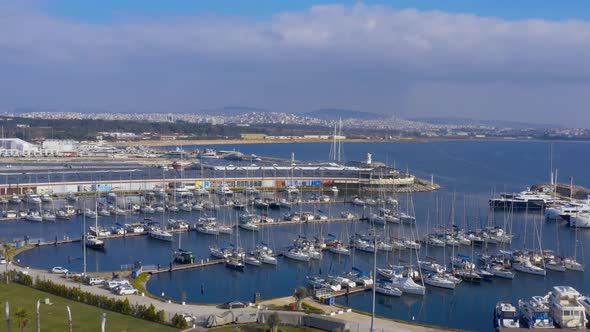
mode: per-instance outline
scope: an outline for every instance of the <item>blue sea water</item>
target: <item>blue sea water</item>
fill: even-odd
[[[545,222],[540,214],[516,213],[512,218],[499,212],[490,217],[486,202],[494,192],[523,190],[534,183],[550,181],[550,143],[517,141],[438,141],[425,143],[345,143],[344,148],[346,160],[363,160],[366,153],[372,153],[374,160],[387,162],[424,178],[431,177],[443,187],[438,192],[414,194],[411,201],[416,209],[418,234],[424,234],[437,225],[459,224],[478,229],[493,222],[500,226],[511,219],[514,235],[513,248],[532,247],[536,242],[533,236],[536,228],[542,235],[543,248],[552,249],[562,254],[573,254],[575,231],[561,223]],[[491,314],[494,304],[500,300],[511,300],[545,294],[554,285],[572,285],[583,293],[590,293],[590,284],[584,281],[585,273],[548,271],[546,278],[519,273],[513,281],[498,279],[480,284],[462,283],[453,291],[428,288],[425,297],[405,296],[398,298],[377,297],[376,313],[382,316],[471,330],[492,331]],[[178,300],[185,291],[189,302],[217,303],[235,299],[250,300],[255,292],[259,292],[264,299],[290,295],[296,287],[305,285],[305,276],[335,274],[350,270],[352,265],[368,271],[372,265],[372,255],[359,252],[347,259],[326,253],[320,262],[302,263],[280,258],[278,266],[249,267],[242,273],[228,270],[221,265],[156,275],[150,281],[147,289],[156,294],[164,293]],[[115,270],[136,260],[149,264],[167,265],[178,242],[162,243],[143,236],[108,240],[106,252],[88,251],[88,270]],[[269,242],[275,250],[281,250],[299,235],[335,234],[342,238],[365,231],[368,225],[359,222],[318,225],[283,225],[266,227],[258,234],[240,230],[239,242],[247,248],[262,240]],[[553,147],[553,168],[558,168],[562,183],[572,176],[576,185],[590,186],[587,170],[590,163],[590,144],[583,142],[554,142]],[[292,152],[298,160],[327,159],[330,147],[328,143],[221,145],[214,148],[275,157],[290,158]],[[60,265],[76,270],[82,269],[82,245],[74,243],[69,245],[41,247],[18,255],[22,263],[44,268]],[[66,235],[79,236],[82,230],[80,218],[72,221],[52,224],[35,224],[18,222],[0,223],[0,238],[17,238],[25,235],[49,239]],[[208,236],[192,232],[181,235],[182,247],[193,251],[199,259],[207,259],[209,245],[228,245],[236,242],[236,238]],[[371,311],[371,294],[367,292],[340,298],[338,302],[360,310]],[[378,262],[380,266],[416,259],[406,253],[381,255]],[[588,255],[590,232],[579,230],[577,234],[581,245],[578,249],[578,259]],[[408,236],[409,229],[392,225],[385,231],[398,237]],[[453,252],[437,248],[429,250],[428,255],[447,260]],[[230,222],[236,222],[231,210],[218,216]],[[351,206],[331,206],[333,215],[342,209],[356,209]],[[409,196],[399,195],[402,207],[410,203]],[[196,220],[198,213],[181,216],[186,219]],[[106,218],[100,222],[106,225],[114,224],[114,220]],[[451,207],[455,201],[455,219],[451,221]],[[311,206],[304,209],[327,209],[327,207]],[[460,253],[471,254],[468,249],[462,248]],[[424,248],[420,256],[428,254]]]

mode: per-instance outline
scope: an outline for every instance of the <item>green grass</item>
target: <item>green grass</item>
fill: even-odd
[[[211,328],[207,330],[215,332],[263,332],[269,331],[269,327],[267,325],[259,324],[252,324],[248,325],[230,325],[218,328]],[[279,325],[279,332],[319,332],[324,330],[320,330],[308,327],[301,327],[286,325]]]
[[[107,315],[106,326],[106,331],[124,331],[129,332],[138,331],[178,331],[171,327],[108,311],[78,302],[71,301],[57,296],[17,284],[11,283],[10,285],[0,284],[0,302],[4,310],[4,302],[9,302],[11,311],[12,323],[12,331],[19,331],[17,319],[14,315],[18,308],[23,308],[27,311],[29,323],[26,331],[36,331],[36,300],[41,299],[40,313],[42,331],[68,331],[68,322],[66,305],[69,305],[72,312],[73,326],[73,331],[99,331],[101,316],[104,311]],[[44,305],[45,298],[49,298],[54,305]],[[0,331],[4,331],[6,326],[3,322]]]

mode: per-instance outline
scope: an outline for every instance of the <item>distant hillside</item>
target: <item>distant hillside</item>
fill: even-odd
[[[488,126],[504,128],[512,128],[517,129],[532,128],[536,129],[547,128],[555,128],[561,126],[554,124],[529,123],[513,121],[495,120],[472,119],[466,118],[440,117],[423,117],[421,118],[413,118],[409,120],[433,124],[446,125],[462,125],[467,126],[471,125],[476,126]]]
[[[244,106],[227,106],[222,108],[205,110],[200,111],[199,113],[206,114],[224,116],[234,116],[239,115],[256,112],[260,113],[261,112],[270,112],[269,110],[250,107]]]
[[[358,111],[342,109],[319,109],[313,111],[307,112],[300,114],[303,116],[325,120],[351,119],[371,120],[380,119],[384,118],[384,115],[374,113]]]

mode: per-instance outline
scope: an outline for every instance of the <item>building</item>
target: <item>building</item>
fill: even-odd
[[[241,139],[248,140],[261,140],[266,138],[266,136],[265,134],[249,133],[246,134],[242,134],[240,135]]]
[[[32,155],[36,155],[40,153],[40,149],[38,145],[32,144],[17,138],[2,138],[0,141],[0,156],[6,157],[15,156]]]
[[[77,150],[77,148],[78,142],[73,140],[65,140],[49,139],[42,142],[42,148],[43,150],[47,150],[59,152],[72,152]]]

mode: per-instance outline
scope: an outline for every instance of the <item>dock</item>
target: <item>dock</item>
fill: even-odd
[[[171,272],[190,269],[195,268],[210,266],[221,264],[225,262],[225,259],[218,259],[212,260],[206,259],[196,263],[186,264],[171,265],[168,267],[163,267],[159,269],[151,271],[148,271],[148,273],[153,274],[157,274],[167,272]]]

